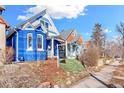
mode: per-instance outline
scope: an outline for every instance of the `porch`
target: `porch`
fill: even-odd
[[[47,57],[50,58],[57,58],[57,55],[58,49],[57,49],[59,44],[63,44],[64,42],[64,40],[59,36],[55,37],[47,37]]]

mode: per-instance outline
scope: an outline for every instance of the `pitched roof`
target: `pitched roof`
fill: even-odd
[[[79,33],[77,36],[76,34],[76,37],[69,43],[73,43],[78,42],[79,38],[82,37]]]
[[[75,30],[76,29],[71,29],[69,30],[62,30],[62,32],[60,32],[60,35],[65,39],[63,40],[67,40],[68,36],[72,33],[71,32]]]
[[[43,19],[48,22],[49,20],[49,24],[53,26],[51,27],[53,32],[55,32],[58,36],[59,33],[54,24],[52,21],[52,20],[49,16],[46,9],[43,10],[41,10],[41,12],[33,16],[27,20],[14,27],[15,28],[11,29],[7,35],[7,38],[11,36],[16,30],[16,29],[20,29],[21,27],[21,29],[26,27],[24,26],[28,23],[31,23],[35,29],[36,28],[40,25],[39,24],[41,25],[39,21],[36,21],[42,18]],[[46,17],[46,18],[45,19],[45,17]]]
[[[22,28],[26,23],[31,22],[37,19],[41,16],[45,15],[46,11],[46,9],[42,11],[34,16],[33,16],[25,21],[19,24],[9,31],[9,32],[6,36],[6,38],[8,38],[15,32],[17,28]]]
[[[76,31],[75,29],[72,29],[68,30],[62,30],[62,32],[60,32],[60,35],[64,38],[62,39],[67,40],[70,34],[74,31]],[[73,39],[67,43],[76,43],[74,42],[78,43],[79,38],[82,37],[79,33],[78,35],[77,32],[75,32],[75,36],[74,39]]]
[[[1,24],[5,24],[6,28],[10,28],[9,27],[8,23],[4,20],[2,16],[0,16],[0,22]]]
[[[24,25],[28,22],[32,22],[42,16],[45,15],[46,11],[46,10],[47,9],[43,10],[39,13],[34,16],[33,16],[25,21],[21,23],[14,28],[17,28],[22,27]]]

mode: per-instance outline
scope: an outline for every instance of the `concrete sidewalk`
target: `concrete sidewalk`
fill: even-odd
[[[106,83],[109,83],[110,80],[112,76],[112,73],[119,64],[119,62],[115,62],[105,67],[105,68],[102,69],[100,72],[97,72],[92,75],[95,76],[97,79],[94,78],[94,77],[91,76],[85,79],[80,81],[79,83],[76,84],[76,85],[73,85],[71,88],[107,88],[108,87],[99,81],[100,80]],[[96,80],[99,79],[99,80]]]

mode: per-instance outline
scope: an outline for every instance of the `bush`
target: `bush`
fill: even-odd
[[[12,63],[14,56],[14,49],[11,47],[6,47],[6,50],[0,50],[0,62],[4,64],[8,64]]]
[[[80,57],[80,61],[82,64],[82,65],[90,67],[95,66],[97,66],[98,60],[100,56],[99,53],[99,49],[97,48],[89,48],[83,53],[81,53]]]
[[[14,58],[14,49],[11,47],[6,47],[6,62],[4,63],[8,64],[12,63],[12,62]]]

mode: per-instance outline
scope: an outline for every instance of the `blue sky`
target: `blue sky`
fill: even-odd
[[[102,24],[103,29],[105,29],[107,36],[110,40],[112,37],[116,37],[118,33],[116,31],[116,24],[120,24],[119,23],[124,21],[124,6],[113,6],[97,5],[91,5],[87,6],[83,7],[85,8],[81,8],[83,14],[82,14],[72,17],[73,14],[74,16],[74,13],[72,13],[68,16],[72,15],[71,16],[71,17],[66,16],[61,18],[53,17],[53,20],[58,30],[60,31],[64,29],[66,30],[74,28],[78,31],[78,33],[82,35],[85,41],[90,39],[90,37],[92,34],[93,29],[94,25],[94,24],[98,22],[98,23]],[[6,20],[10,25],[12,27],[13,27],[23,21],[25,20],[19,20],[18,17],[20,15],[25,15],[28,13],[26,12],[29,8],[36,7],[34,6],[28,6],[24,5],[20,6],[11,5],[9,6],[4,6],[6,7],[6,11],[3,14],[3,15]],[[53,14],[52,12],[51,14]],[[61,16],[63,16],[62,14]]]

